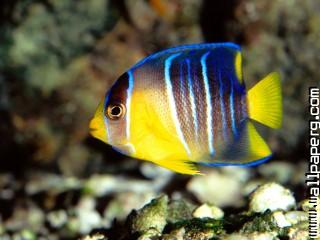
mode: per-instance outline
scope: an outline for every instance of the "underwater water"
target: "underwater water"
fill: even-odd
[[[181,0],[136,0],[48,1],[16,0],[0,2],[0,137],[0,239],[281,239],[308,239],[308,206],[305,179],[307,166],[309,136],[308,129],[308,91],[310,86],[320,86],[318,70],[320,51],[320,2],[311,0],[272,0],[268,1],[248,0],[211,1]],[[271,160],[260,166],[249,168],[234,167],[202,168],[203,176],[190,176],[177,174],[150,163],[127,157],[116,152],[109,146],[89,135],[88,125],[100,100],[118,77],[139,60],[154,52],[182,44],[227,41],[241,45],[243,53],[243,74],[248,89],[270,72],[277,71],[281,74],[283,97],[283,127],[278,130],[258,127],[274,154]]]

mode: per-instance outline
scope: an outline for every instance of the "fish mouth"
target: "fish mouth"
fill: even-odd
[[[89,130],[90,134],[92,134],[96,132],[97,130],[98,132],[98,127],[95,126],[97,125],[93,122],[94,120],[93,118],[90,122],[89,126]]]
[[[89,127],[89,132],[92,133],[98,130],[99,129],[95,128]]]
[[[107,143],[108,139],[107,140],[106,129],[105,131],[104,126],[101,125],[101,122],[99,118],[95,118],[95,117],[90,121],[89,126],[89,131],[90,135],[102,141]]]
[[[97,134],[98,130],[97,128],[89,128],[89,131],[90,135],[96,138],[97,138]]]
[[[99,123],[100,123],[98,119],[94,117],[94,118],[91,119],[89,123],[89,129],[90,133],[91,133],[95,132],[99,130]]]

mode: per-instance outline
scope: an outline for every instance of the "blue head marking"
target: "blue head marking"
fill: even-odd
[[[106,137],[109,143],[113,142],[112,141],[110,131],[108,125],[108,120],[106,116],[106,112],[105,112],[107,108],[107,105],[109,101],[110,95],[110,91],[108,91],[105,96],[105,99],[103,111],[103,115],[104,123],[106,131],[106,135],[107,135]]]

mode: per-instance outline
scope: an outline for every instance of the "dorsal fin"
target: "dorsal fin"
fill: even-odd
[[[236,52],[241,52],[241,47],[238,45],[234,43],[228,42],[224,42],[222,43],[205,43],[193,44],[183,45],[171,48],[166,49],[152,54],[145,58],[140,61],[133,66],[132,69],[138,68],[138,67],[151,60],[160,58],[164,56],[186,51],[202,50],[205,51],[213,50],[221,48],[229,49],[229,50],[234,52],[236,56]]]

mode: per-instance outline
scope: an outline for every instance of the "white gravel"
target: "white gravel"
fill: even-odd
[[[263,212],[270,208],[271,211],[278,210],[288,210],[295,206],[296,202],[291,192],[291,191],[276,183],[266,183],[256,189],[250,197],[249,210],[255,212]]]

